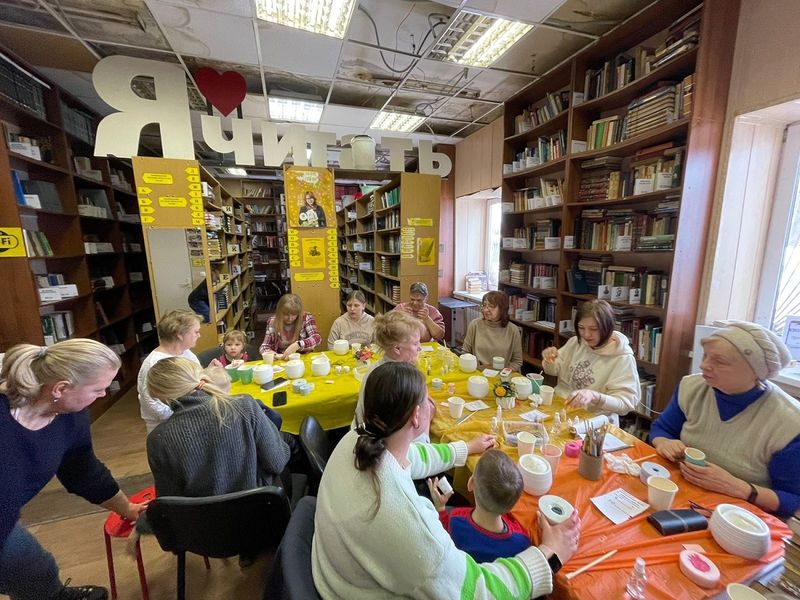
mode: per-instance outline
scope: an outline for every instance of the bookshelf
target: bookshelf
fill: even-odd
[[[18,80],[16,88],[5,87],[0,94],[0,116],[4,138],[0,144],[0,192],[6,200],[0,203],[1,228],[19,228],[26,255],[2,259],[3,273],[10,283],[0,291],[0,301],[9,308],[0,319],[0,350],[21,342],[44,345],[72,337],[86,337],[102,341],[119,354],[123,365],[107,396],[96,401],[90,410],[96,418],[134,384],[141,360],[157,343],[147,264],[143,250],[137,198],[134,194],[132,168],[128,160],[93,158],[93,136],[98,120],[82,104],[44,78],[38,78],[49,87],[29,78],[10,63],[3,63],[2,76]],[[4,53],[30,73],[36,71],[3,49]]]
[[[291,291],[287,252],[287,240],[286,203],[282,181],[239,179],[229,179],[224,181],[227,188],[247,209],[248,235],[252,276],[252,320],[249,325],[255,340],[259,341],[263,339],[269,317],[273,315],[278,301],[282,295]]]
[[[738,6],[718,0],[680,2],[664,0],[647,7],[505,102],[504,129],[503,204],[500,286],[512,296],[513,320],[522,328],[525,362],[539,368],[542,348],[552,344],[562,346],[573,332],[561,328],[580,302],[602,295],[616,308],[618,328],[631,338],[643,383],[641,414],[648,417],[664,408],[680,378],[688,373],[714,185],[714,174],[719,160],[738,10]],[[563,155],[541,150],[565,130]]]
[[[209,295],[210,319],[216,326],[217,340],[220,344],[225,332],[236,329],[246,331],[251,330],[251,306],[256,295],[250,250],[251,242],[252,212],[244,200],[225,187],[205,169],[201,167],[201,180],[203,184],[203,199],[205,215],[205,227],[207,258],[211,270],[206,273],[212,290]],[[198,239],[199,247],[203,247],[202,241]]]
[[[438,247],[440,180],[438,176],[406,172],[392,175],[389,181],[349,203],[344,203],[337,215],[341,288],[343,297],[354,289],[362,291],[366,298],[366,310],[371,314],[386,313],[405,300],[411,283],[421,280],[427,284],[431,303],[438,298]]]

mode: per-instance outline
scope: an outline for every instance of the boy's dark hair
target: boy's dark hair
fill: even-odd
[[[473,489],[476,505],[491,513],[504,514],[510,511],[520,498],[524,486],[522,476],[514,462],[502,451],[494,449],[485,451],[478,461],[473,476]]]

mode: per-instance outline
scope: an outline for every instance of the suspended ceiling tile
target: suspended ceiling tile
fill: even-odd
[[[430,28],[429,15],[432,23],[450,16],[454,12],[451,8],[432,2],[419,2],[376,0],[361,0],[352,16],[347,36],[350,39],[366,42],[388,48],[396,48],[406,52],[419,53],[423,40],[427,46],[431,41],[431,37],[424,39]],[[366,14],[358,7],[363,7],[373,18],[378,29],[379,43],[376,39],[375,30]],[[444,27],[438,26],[435,32],[441,32]],[[437,14],[443,15],[437,18]]]
[[[67,37],[34,30],[26,30],[10,26],[0,25],[0,38],[3,44],[24,60],[36,66],[58,68],[88,72],[92,70],[98,59],[78,41],[71,37]]]
[[[243,118],[258,119],[266,119],[267,117],[265,97],[258,94],[247,94],[242,104],[242,110]]]
[[[48,13],[28,0],[6,0],[0,4],[0,21],[9,23],[13,23],[29,27],[45,29],[55,32],[62,32],[66,33],[67,31],[58,21]]]
[[[592,41],[588,38],[541,27],[536,27],[518,42],[504,55],[497,61],[491,65],[492,67],[529,73],[539,75],[543,74]]]
[[[217,12],[230,15],[249,18],[255,16],[252,0],[226,0],[222,2],[219,0],[158,0],[150,3],[169,4],[182,7],[197,8],[213,12]]]
[[[327,79],[331,79],[335,73],[337,61],[343,41],[339,39],[262,21],[259,25],[259,34],[263,66],[272,69]]]
[[[459,137],[464,138],[468,137],[474,133],[480,130],[484,125],[473,124],[468,126],[457,134]]]
[[[59,0],[57,3],[77,35],[87,40],[101,42],[112,42],[116,44],[152,48],[168,49],[169,45],[152,14],[140,0],[128,0],[124,1],[114,0]]]
[[[568,0],[547,19],[547,23],[557,26],[598,35],[605,33],[615,26],[651,3],[651,0],[594,0],[590,3],[585,0]]]
[[[330,102],[342,105],[351,105],[370,108],[379,108],[385,103],[389,96],[390,91],[384,87],[358,85],[337,80],[334,85],[333,91],[331,95]]]
[[[74,71],[59,68],[41,67],[39,70],[49,79],[61,87],[70,91],[71,94],[80,97],[97,97],[91,78],[91,73],[86,72]]]
[[[99,43],[95,45],[103,56],[121,55],[170,63],[180,64],[176,55],[172,52],[160,50],[153,50],[145,48],[134,48],[117,46],[111,43]]]
[[[410,57],[357,45],[352,43],[345,42],[344,48],[337,72],[337,77],[354,80],[381,82],[382,85],[393,85],[400,80],[414,59]],[[383,60],[387,62],[395,71],[386,66]]]
[[[155,17],[163,27],[172,46],[178,53],[193,56],[234,63],[249,64],[258,64],[258,56],[253,28],[251,19],[223,14],[195,8],[168,5],[163,3],[154,3],[150,5]]]
[[[498,102],[502,102],[526,86],[534,80],[532,77],[528,77],[510,74],[500,71],[495,71],[488,69],[480,73],[476,79],[469,85],[470,89],[478,89],[480,99]]]
[[[527,0],[468,0],[465,10],[474,10],[511,20],[523,21],[531,23],[541,21],[560,6],[565,0],[538,0],[534,2]]]
[[[441,119],[431,118],[424,122],[438,135],[450,136],[464,126],[464,124]]]
[[[238,64],[187,56],[183,58],[186,66],[193,75],[201,68],[207,67],[213,69],[219,73],[230,71],[236,72],[244,77],[247,84],[247,89],[248,93],[262,93],[261,77],[259,68],[255,66],[246,64]]]
[[[365,128],[369,126],[372,121],[378,113],[376,109],[358,108],[354,107],[328,104],[324,109],[320,123],[321,126],[332,125],[336,125]]]
[[[267,72],[265,67],[265,78],[268,93],[285,92],[289,94],[298,94],[322,101],[326,98],[330,84],[329,80],[314,78],[289,72],[271,71]]]

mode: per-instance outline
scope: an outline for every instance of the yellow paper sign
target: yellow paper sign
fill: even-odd
[[[324,239],[320,238],[303,238],[302,245],[303,267],[308,269],[325,268],[325,257],[324,252],[325,248]]]
[[[426,226],[433,226],[433,218],[407,218],[407,222],[409,226],[421,227]]]
[[[430,266],[435,264],[435,238],[417,238],[417,265],[424,266]]]
[[[171,174],[167,173],[144,173],[142,178],[145,183],[154,184],[169,185],[173,184],[173,178]]]
[[[326,275],[322,272],[306,272],[304,273],[295,273],[294,276],[295,281],[302,282],[320,281],[324,281]]]
[[[23,239],[22,229],[14,227],[0,227],[0,258],[19,257],[26,257],[26,251]]]
[[[187,205],[187,200],[183,197],[163,196],[158,198],[158,202],[159,206],[166,208],[185,208]]]

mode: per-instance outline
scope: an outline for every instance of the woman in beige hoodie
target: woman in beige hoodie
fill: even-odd
[[[614,316],[612,307],[606,301],[594,299],[579,306],[574,322],[577,335],[572,338],[560,349],[550,347],[545,349],[542,356],[544,370],[547,374],[559,376],[555,394],[566,399],[567,406],[573,408],[583,408],[603,414],[613,415],[613,421],[618,421],[616,415],[623,415],[635,409],[640,399],[640,385],[635,358],[625,335],[613,330]]]

